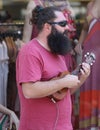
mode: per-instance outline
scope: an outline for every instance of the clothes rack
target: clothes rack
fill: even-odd
[[[7,71],[6,73],[5,70],[5,68],[0,68],[0,70],[4,72],[4,74],[0,75],[1,76],[0,78],[2,82],[0,83],[2,83],[0,87],[1,89],[1,93],[5,92],[5,104],[3,103],[4,95],[4,94],[2,95],[1,104],[8,108],[9,109],[15,112],[16,113],[18,113],[17,116],[19,113],[19,107],[18,105],[16,109],[15,103],[16,104],[17,91],[16,80],[16,74],[15,65],[16,57],[18,53],[18,41],[16,40],[21,39],[22,39],[22,33],[23,25],[25,24],[21,23],[0,23],[0,43],[2,51],[3,52],[4,52],[3,45],[4,44],[7,50],[6,49],[6,53],[7,54],[3,53],[3,56],[7,55],[8,56],[7,63]],[[4,89],[3,91],[4,86],[5,77],[4,77],[6,75],[5,91]],[[3,64],[5,63],[0,63],[1,67],[2,65]],[[1,58],[1,54],[0,52],[0,56]],[[4,32],[3,30],[4,27]],[[2,80],[3,78],[4,80]]]
[[[0,26],[24,26],[24,23],[22,22],[18,22],[20,23],[0,23]]]

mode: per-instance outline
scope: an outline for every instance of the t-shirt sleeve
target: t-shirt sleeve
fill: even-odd
[[[34,56],[30,54],[26,55],[21,55],[17,60],[17,67],[18,73],[17,71],[18,75],[17,73],[18,77],[18,80],[19,84],[27,82],[35,82],[41,80],[42,70],[41,64],[37,57]]]

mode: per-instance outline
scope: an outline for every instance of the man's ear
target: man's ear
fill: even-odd
[[[51,25],[47,23],[46,24],[45,22],[44,27],[46,30],[47,31],[51,32]]]

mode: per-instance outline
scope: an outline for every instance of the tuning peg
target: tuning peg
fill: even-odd
[[[91,53],[87,52],[87,56],[88,55]]]
[[[90,55],[90,53],[88,52],[83,56],[86,57]]]
[[[86,59],[87,55],[87,54],[85,54],[84,56]]]

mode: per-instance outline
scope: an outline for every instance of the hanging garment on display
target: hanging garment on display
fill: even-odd
[[[80,107],[79,116],[79,122],[80,130],[93,130],[91,129],[99,130],[100,128],[100,96],[99,97],[100,93],[100,66],[99,68],[100,62],[99,58],[100,56],[100,19],[93,19],[90,24],[89,31],[85,41],[83,45],[84,45],[83,53],[87,52],[85,51],[90,51],[92,50],[96,56],[96,60],[94,65],[92,66],[90,75],[84,84],[80,89],[80,104],[79,109]]]
[[[6,94],[7,86],[8,72],[8,62],[9,58],[7,52],[7,47],[5,42],[3,41],[1,41],[0,44],[0,104],[5,105],[3,106],[7,106],[7,98],[6,100],[7,96],[7,92]]]

